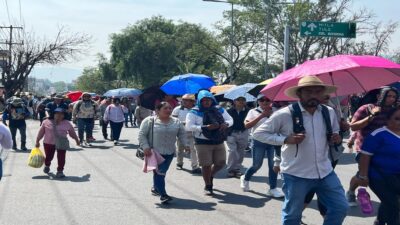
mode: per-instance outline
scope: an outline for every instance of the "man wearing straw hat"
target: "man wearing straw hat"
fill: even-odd
[[[195,95],[191,94],[186,94],[182,96],[182,102],[180,106],[175,107],[175,108],[172,113],[172,116],[178,118],[185,126],[186,120],[186,116],[195,105],[196,102]],[[201,174],[201,169],[199,166],[196,149],[194,147],[194,139],[193,132],[191,131],[187,131],[186,133],[187,143],[190,147],[190,156],[192,171],[190,171],[194,174]],[[186,146],[178,140],[177,145],[178,145],[177,154],[177,169],[183,170],[183,160],[185,152],[185,150],[184,152]]]
[[[306,76],[299,80],[297,86],[289,88],[285,91],[286,95],[293,98],[299,99],[299,101],[291,106],[283,108],[272,115],[266,122],[256,129],[253,136],[258,141],[274,145],[282,145],[281,160],[280,166],[282,175],[284,179],[283,191],[285,195],[285,199],[282,211],[282,225],[298,225],[301,221],[304,200],[307,194],[311,191],[315,191],[321,203],[328,209],[324,221],[324,225],[341,225],[347,213],[348,205],[345,196],[344,190],[337,176],[333,170],[328,154],[330,144],[341,144],[341,139],[339,132],[339,125],[334,110],[329,107],[322,106],[321,101],[325,95],[335,92],[336,87],[324,84],[317,76]],[[329,116],[332,134],[328,134],[323,114],[325,109]],[[292,117],[292,107],[294,108],[296,103],[299,108],[302,118],[296,118]],[[302,132],[294,132],[295,124],[302,120],[304,128]]]

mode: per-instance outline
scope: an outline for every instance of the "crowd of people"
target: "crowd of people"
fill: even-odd
[[[356,106],[361,96],[351,95],[348,101],[350,114],[344,117],[341,107],[332,103],[329,95],[335,92],[336,87],[327,85],[314,76],[307,76],[299,81],[298,85],[288,89],[285,94],[299,100],[290,104],[286,102],[273,102],[265,96],[258,96],[256,107],[249,109],[245,97],[241,96],[232,101],[232,106],[226,109],[219,105],[212,94],[206,90],[200,91],[196,96],[186,95],[182,97],[182,105],[172,110],[172,106],[167,102],[162,102],[154,115],[145,120],[147,125],[140,127],[139,142],[148,158],[158,153],[166,159],[154,173],[154,177],[162,176],[161,183],[155,177],[151,192],[159,197],[162,203],[168,202],[172,200],[165,190],[165,178],[178,137],[177,168],[181,169],[183,165],[181,155],[184,150],[196,151],[196,156],[191,155],[193,170],[201,171],[204,182],[204,191],[206,195],[213,195],[215,175],[223,168],[227,168],[227,176],[240,178],[239,186],[244,191],[249,191],[251,178],[261,167],[267,156],[269,185],[266,195],[277,198],[284,197],[282,216],[282,223],[286,225],[302,224],[302,212],[316,194],[318,199],[318,208],[324,219],[324,224],[342,224],[347,214],[348,207],[355,205],[356,197],[355,193],[358,186],[369,186],[381,201],[375,224],[399,224],[399,181],[400,176],[398,134],[400,123],[398,103],[399,94],[396,88],[388,87],[382,88],[376,97],[377,102]],[[348,137],[351,129],[353,133],[348,142],[355,141],[356,162],[359,162],[359,171],[350,183],[350,189],[346,192],[334,170],[344,149],[343,140]],[[243,172],[242,162],[250,137],[253,164]],[[172,148],[165,156],[167,147],[159,143],[149,144],[163,134],[170,140],[165,142]],[[176,121],[174,117],[178,118],[185,127],[185,134],[177,124],[173,130],[166,125]],[[278,173],[282,174],[283,184],[282,190],[277,184]],[[387,185],[394,181],[396,185]],[[371,204],[369,201],[360,204]],[[183,141],[182,134],[186,136]]]
[[[22,98],[16,97],[9,99],[3,115],[3,123],[9,127],[11,134],[7,136],[7,130],[2,124],[0,139],[3,148],[7,146],[7,137],[11,137],[12,148],[17,150],[16,135],[17,129],[21,136],[21,150],[26,152],[26,119],[32,117],[40,120],[41,126],[35,143],[38,148],[42,139],[46,157],[44,171],[49,174],[51,162],[57,150],[58,165],[56,177],[63,178],[66,153],[69,147],[67,135],[74,139],[77,145],[84,147],[92,146],[94,140],[93,131],[95,121],[99,119],[103,138],[113,141],[114,145],[118,145],[123,126],[139,127],[138,141],[147,162],[152,159],[156,160],[158,165],[153,170],[153,182],[150,193],[160,198],[161,203],[168,203],[174,199],[166,191],[166,176],[175,155],[177,158],[176,169],[183,170],[185,153],[189,153],[191,173],[201,174],[204,181],[204,193],[212,197],[217,173],[226,167],[228,178],[239,178],[238,187],[245,191],[251,191],[250,182],[253,176],[261,168],[266,156],[268,167],[268,186],[267,195],[274,198],[284,198],[282,213],[282,225],[302,225],[302,212],[316,195],[318,199],[318,207],[326,225],[338,225],[343,223],[349,206],[357,205],[356,189],[360,186],[369,186],[381,201],[375,224],[399,225],[400,200],[400,123],[399,92],[394,87],[383,87],[376,96],[376,101],[360,105],[360,96],[353,95],[348,98],[348,106],[349,115],[343,116],[342,108],[330,100],[330,95],[335,92],[336,87],[325,84],[316,76],[307,76],[299,80],[297,85],[286,90],[284,94],[299,101],[292,102],[275,102],[264,96],[258,96],[254,106],[250,108],[244,95],[233,100],[230,107],[222,107],[209,90],[201,90],[196,94],[187,94],[180,97],[180,103],[170,95],[154,103],[155,111],[141,107],[140,101],[129,98],[110,98],[102,97],[95,101],[89,93],[83,93],[81,99],[71,103],[61,95],[54,95],[50,101],[43,99],[31,104]],[[348,145],[355,153],[355,161],[359,166],[358,173],[351,179],[350,186],[346,193],[334,170],[339,160],[345,138],[349,138]],[[247,147],[251,149],[252,163],[246,170],[242,164]],[[282,174],[283,186],[278,185],[278,174]],[[77,134],[72,123],[76,124]]]

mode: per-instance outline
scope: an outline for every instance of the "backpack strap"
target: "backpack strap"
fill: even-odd
[[[328,144],[330,141],[330,137],[331,137],[333,133],[332,126],[330,118],[329,110],[327,106],[321,104],[322,109],[322,113],[323,119],[325,123],[327,132],[327,138]],[[339,151],[338,145],[334,144],[332,147],[336,152],[340,152]],[[333,154],[330,146],[329,148],[329,153],[332,160],[334,159]]]
[[[289,109],[291,113],[292,117],[293,127],[293,132],[296,133],[301,133],[305,132],[304,124],[303,119],[302,113],[298,102],[289,105]],[[296,152],[295,157],[297,157],[298,153],[298,144],[296,144]]]
[[[327,106],[321,104],[322,112],[323,119],[325,123],[327,131],[327,136],[329,137],[333,134],[331,121],[330,118],[329,110]]]
[[[291,113],[292,117],[293,127],[293,132],[296,133],[301,133],[305,132],[304,123],[302,113],[298,102],[297,102],[290,105],[289,104],[289,109]]]
[[[76,103],[77,105],[76,113],[77,115],[80,111],[80,108],[82,104],[82,100],[80,100]]]

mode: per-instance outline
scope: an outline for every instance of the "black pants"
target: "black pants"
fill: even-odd
[[[110,121],[110,125],[112,134],[111,133],[112,137],[112,140],[117,141],[119,140],[121,131],[124,124],[124,122],[114,122]]]
[[[385,221],[387,225],[400,225],[400,215],[399,217],[400,209],[399,199],[400,195],[400,174],[397,175],[387,175],[382,179],[370,178],[370,182],[369,182],[371,190],[374,192],[381,202],[378,215],[379,224],[386,224],[382,222]]]
[[[108,137],[107,129],[108,127],[109,122],[107,121],[106,123],[104,120],[100,120],[100,122],[102,129],[102,134],[105,139]]]
[[[21,147],[25,147],[26,141],[26,124],[22,124],[24,125],[14,126],[10,126],[10,131],[12,135],[13,145],[15,148],[17,145],[16,140],[16,136],[17,130],[19,130],[21,137]]]

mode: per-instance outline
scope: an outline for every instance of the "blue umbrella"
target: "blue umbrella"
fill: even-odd
[[[143,93],[139,90],[138,89],[130,88],[118,88],[120,89],[115,89],[107,91],[104,95],[104,96],[109,97],[136,97]]]
[[[240,97],[244,97],[246,100],[246,102],[253,102],[257,99],[252,95],[247,92],[252,89],[258,85],[254,83],[247,83],[242,85],[234,87],[230,89],[224,94],[224,98],[232,100],[234,100]]]
[[[163,85],[161,86],[161,90],[170,95],[196,94],[199,90],[204,89],[208,89],[216,84],[215,83],[209,76],[208,76],[200,74],[189,74],[191,73],[183,75],[178,75],[173,77]]]

